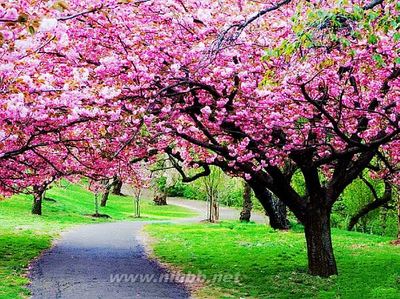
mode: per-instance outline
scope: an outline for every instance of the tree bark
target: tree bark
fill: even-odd
[[[108,187],[105,192],[102,195],[102,197],[100,205],[101,207],[105,207],[107,203],[109,196],[110,190]]]
[[[305,235],[307,244],[308,262],[308,270],[309,274],[323,277],[327,277],[338,274],[336,263],[334,255],[331,237],[330,214],[329,209],[318,208],[310,212],[304,224],[305,228]]]
[[[46,188],[47,187],[38,186],[34,186],[33,189],[33,196],[34,198],[32,208],[32,214],[38,215],[42,215],[42,201],[44,192]]]
[[[219,207],[217,199],[213,196],[212,195],[209,199],[209,221],[212,223],[216,223],[219,219]]]
[[[167,205],[167,196],[165,192],[155,192],[155,194],[153,200],[156,205],[160,206]]]
[[[251,212],[253,204],[252,205],[251,194],[251,189],[250,185],[246,182],[244,182],[243,201],[243,206],[242,210],[240,214],[240,221],[245,222],[249,222],[251,217]]]
[[[115,178],[113,184],[114,188],[113,186],[112,194],[121,196],[123,195],[121,191],[122,185],[123,184],[121,180],[117,178]]]
[[[265,210],[266,214],[269,218],[269,223],[272,228],[281,230],[285,230],[289,229],[289,222],[287,218],[287,211],[286,206],[280,199],[274,198],[271,192],[256,181],[247,181],[253,190],[257,199],[259,200]]]

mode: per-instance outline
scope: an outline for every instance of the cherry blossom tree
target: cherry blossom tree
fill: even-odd
[[[212,164],[231,174],[244,177],[269,214],[273,216],[282,201],[305,226],[310,274],[324,276],[338,274],[330,234],[330,215],[332,206],[344,189],[368,167],[373,176],[396,181],[400,156],[399,63],[399,5],[393,1],[375,0],[329,1],[272,1],[266,4],[260,1],[206,0],[131,1],[127,0],[49,2],[25,1],[19,2],[17,9],[8,3],[1,6],[0,17],[2,39],[1,74],[2,116],[0,125],[3,133],[2,160],[10,163],[10,158],[26,154],[36,159],[33,149],[59,145],[67,149],[73,145],[76,159],[89,165],[84,169],[93,175],[115,171],[114,159],[138,161],[166,151],[186,165],[202,168],[204,175]],[[291,187],[291,179],[296,169],[303,174],[307,191],[303,198]],[[270,191],[281,201],[276,202]]]
[[[398,109],[399,77],[398,59],[399,39],[397,29],[399,8],[394,3],[354,1],[348,3],[332,1],[283,1],[272,6],[248,2],[240,4],[232,1],[194,2],[167,1],[166,3],[143,3],[128,13],[135,18],[112,15],[113,23],[105,21],[113,30],[107,31],[107,67],[119,68],[118,80],[124,88],[116,98],[124,99],[124,105],[133,104],[132,114],[141,114],[146,130],[156,137],[158,148],[169,148],[187,164],[216,165],[228,172],[242,175],[258,194],[270,190],[289,207],[304,225],[309,259],[309,273],[326,277],[337,273],[330,234],[330,214],[332,206],[342,192],[366,167],[377,175],[390,177],[397,172],[398,157],[399,113]],[[289,185],[295,168],[300,170],[306,182],[307,196],[303,198]],[[120,23],[129,24],[130,34],[123,30]],[[123,82],[123,72],[135,79]],[[110,41],[121,40],[117,45]],[[127,34],[121,39],[121,31]]]

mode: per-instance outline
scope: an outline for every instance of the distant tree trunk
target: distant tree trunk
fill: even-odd
[[[98,195],[97,191],[94,195],[94,200],[95,212],[94,216],[97,217],[99,217],[100,216],[99,209]]]
[[[123,195],[121,191],[122,186],[123,182],[118,178],[115,178],[113,183],[113,187],[112,194],[118,195],[121,196]]]
[[[367,204],[363,207],[354,215],[351,218],[348,225],[348,230],[352,230],[354,227],[362,217],[366,215],[370,212],[384,205],[385,205],[392,200],[392,186],[389,182],[385,181],[385,191],[382,197],[380,199],[377,195],[375,190],[371,184],[368,181],[364,180],[364,181],[370,189],[375,199],[374,201]]]
[[[47,185],[43,185],[41,186],[34,186],[33,189],[33,196],[34,198],[32,208],[32,214],[38,215],[42,215],[42,203],[43,195],[46,189]]]
[[[208,221],[215,224],[219,219],[219,205],[218,198],[219,200],[220,189],[223,183],[223,173],[220,169],[216,168],[212,168],[208,176],[202,178],[202,184],[206,193],[207,197],[208,205]]]
[[[214,223],[218,221],[219,219],[219,207],[217,198],[213,195],[212,194],[209,198],[209,218],[208,220],[212,223]]]
[[[251,217],[252,204],[251,195],[251,189],[250,185],[246,182],[244,182],[243,201],[243,206],[242,210],[240,214],[240,221],[245,222],[249,222]]]
[[[281,230],[285,230],[289,229],[289,222],[287,218],[287,209],[285,204],[280,200],[274,197],[270,191],[263,186],[256,180],[249,180],[248,182],[255,194],[255,195],[262,205],[269,219],[269,223],[272,228]]]
[[[113,186],[114,181],[110,183],[107,179],[104,183],[105,185],[105,190],[103,194],[102,193],[102,197],[100,205],[101,207],[105,207],[109,198],[109,194],[112,186]]]
[[[156,206],[157,205],[161,206],[163,205],[167,205],[167,186],[165,185],[164,184],[162,188],[157,182],[155,183],[154,184],[154,195],[153,200]],[[163,178],[162,176],[157,179],[159,179]]]
[[[137,192],[135,192],[134,203],[134,217],[137,218],[141,218],[140,200],[141,194],[141,190],[137,190]]]
[[[167,205],[167,196],[166,192],[163,192],[159,190],[156,190],[154,196],[153,200],[155,204],[159,206],[166,205]]]

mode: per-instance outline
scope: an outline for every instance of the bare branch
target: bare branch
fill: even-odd
[[[276,4],[261,10],[257,13],[251,16],[245,21],[239,24],[235,24],[230,26],[219,34],[216,40],[212,43],[210,54],[213,55],[217,54],[226,44],[233,43],[238,39],[246,27],[269,12],[274,11],[291,2],[291,0],[284,0]]]
[[[384,0],[373,0],[373,1],[363,7],[364,11],[365,10],[373,9],[376,6],[382,4],[383,4]]]
[[[85,11],[71,15],[66,15],[68,16],[61,17],[56,20],[60,21],[66,21],[72,19],[89,14],[94,13],[102,9],[103,7],[103,5],[98,6],[100,7],[95,8]]]

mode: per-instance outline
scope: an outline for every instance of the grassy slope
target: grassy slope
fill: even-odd
[[[28,294],[24,287],[28,281],[24,276],[29,261],[38,256],[41,251],[49,247],[52,241],[62,229],[66,229],[78,224],[122,220],[133,220],[133,202],[131,197],[123,197],[111,195],[107,207],[101,208],[100,212],[111,216],[112,220],[96,219],[84,215],[94,213],[93,194],[76,185],[70,185],[65,188],[55,187],[48,191],[47,196],[56,200],[56,202],[44,201],[43,206],[43,216],[30,215],[30,210],[32,201],[31,196],[19,195],[12,198],[0,201],[0,298],[17,298]],[[192,212],[184,208],[173,206],[165,206],[161,207],[153,205],[150,200],[142,200],[142,212],[143,220],[155,219],[159,220],[192,216]]]
[[[220,298],[230,297],[265,298],[400,298],[400,248],[389,245],[389,238],[337,230],[333,232],[334,244],[340,275],[329,279],[314,278],[306,274],[306,254],[304,237],[302,231],[276,232],[262,225],[227,222],[218,225],[202,224],[189,224],[172,225],[154,224],[147,226],[146,230],[157,240],[154,246],[155,254],[162,260],[181,267],[185,273],[200,273],[210,278],[215,274],[240,274],[240,284],[234,281],[211,283],[204,289],[199,291],[199,297]]]

